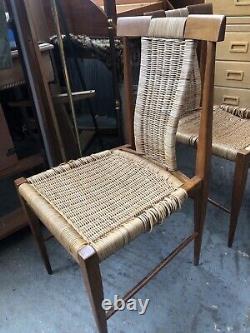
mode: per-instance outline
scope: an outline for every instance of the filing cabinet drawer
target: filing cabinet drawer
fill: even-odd
[[[227,17],[226,21],[227,25],[250,25],[250,16],[243,16],[237,17],[233,16],[235,17]]]
[[[250,92],[248,89],[228,88],[215,86],[214,93],[214,104],[226,104],[234,106],[245,107],[249,107],[250,105]]]
[[[215,85],[220,86],[250,89],[250,62],[243,62],[221,61],[216,61],[215,70]],[[250,90],[249,93],[250,95]]]
[[[216,59],[221,60],[245,61],[250,61],[250,32],[227,32],[225,36],[225,41],[221,43],[218,43],[217,50]]]
[[[250,15],[250,0],[206,0],[207,3],[213,3],[213,9],[215,14],[221,14],[235,16],[241,16]]]
[[[226,32],[250,32],[250,24],[244,24],[236,25],[232,24],[232,25],[227,24],[226,28]]]

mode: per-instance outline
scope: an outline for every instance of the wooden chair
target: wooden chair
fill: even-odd
[[[228,246],[232,248],[243,198],[246,184],[250,159],[250,108],[242,108],[223,104],[214,107],[213,126],[212,154],[213,154],[229,161],[233,161],[235,165],[231,203],[230,210],[209,197],[208,200],[213,205],[230,215],[230,221],[228,237]],[[199,139],[199,130],[200,112],[193,112],[185,115],[180,120],[177,133],[177,141],[181,143],[190,145],[196,147]],[[211,4],[195,5],[187,6],[188,13],[198,13],[202,10],[212,12],[212,8]],[[186,15],[182,8],[179,16]],[[160,13],[161,16],[165,14]]]
[[[250,109],[235,107],[226,105],[214,106],[213,125],[213,136],[212,153],[217,156],[235,163],[235,167],[231,203],[231,210],[210,198],[207,200],[214,205],[230,215],[230,223],[228,237],[228,246],[232,247],[244,194],[249,166],[250,158]],[[197,146],[199,138],[198,137],[200,113],[198,112],[193,112],[180,119],[177,135],[177,140],[182,143]]]
[[[231,209],[225,207],[210,198],[208,199],[210,203],[221,209],[230,215],[230,224],[228,238],[228,246],[232,247],[243,197],[246,184],[250,158],[250,108],[242,108],[224,105],[214,107],[213,136],[212,153],[227,160],[235,162],[235,169],[232,194]],[[177,133],[177,141],[194,146],[197,146],[199,126],[199,112],[184,116],[180,121]],[[154,17],[179,16],[185,16],[188,14],[212,14],[212,4],[200,4],[196,5],[191,5],[184,8],[166,11],[159,11],[148,13]]]
[[[102,307],[103,289],[99,265],[103,260],[126,245],[141,234],[152,229],[172,213],[181,208],[183,201],[190,197],[194,200],[194,232],[181,242],[167,257],[130,291],[123,297],[126,302],[137,292],[191,242],[194,241],[194,264],[198,266],[200,255],[203,228],[206,211],[208,186],[208,174],[211,154],[212,132],[213,85],[216,42],[224,40],[225,24],[225,17],[208,15],[192,16],[186,18],[152,19],[148,17],[122,18],[118,20],[118,35],[124,37],[124,69],[125,73],[127,110],[131,119],[131,130],[134,117],[135,139],[135,150],[127,145],[69,162],[26,179],[22,178],[15,182],[24,208],[29,216],[30,225],[48,273],[52,272],[45,246],[37,221],[40,220],[80,265],[99,332],[107,332],[107,320],[117,311],[113,308],[106,314]],[[178,171],[176,164],[175,147],[176,132],[179,118],[182,112],[199,107],[199,99],[194,97],[192,89],[199,89],[200,85],[197,62],[195,40],[204,40],[207,45],[207,53],[204,59],[204,82],[202,94],[202,107],[195,177],[190,178]],[[129,37],[149,36],[142,38],[142,57],[139,87],[135,113],[131,107],[132,95],[131,83]]]

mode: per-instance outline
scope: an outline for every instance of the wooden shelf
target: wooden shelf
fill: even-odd
[[[1,240],[7,237],[21,229],[28,225],[28,221],[26,216],[22,208],[20,208],[2,217],[0,217],[0,240]]]

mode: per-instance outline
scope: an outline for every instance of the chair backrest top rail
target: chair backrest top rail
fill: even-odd
[[[224,40],[225,29],[226,25],[226,17],[223,15],[211,15],[201,14],[199,15],[190,15],[187,17],[184,34],[184,38],[186,39],[201,40],[213,42],[219,42]],[[139,16],[135,17],[126,17],[118,18],[117,25],[117,37],[144,37],[148,36],[148,32],[150,24],[151,19],[157,19],[150,16]]]

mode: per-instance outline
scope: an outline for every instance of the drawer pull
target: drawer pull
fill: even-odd
[[[236,6],[249,6],[250,4],[250,0],[234,0],[235,7]]]
[[[242,81],[243,81],[244,76],[244,72],[242,71],[237,71],[227,70],[226,73],[226,80]]]
[[[239,106],[239,97],[233,96],[228,96],[224,95],[223,98],[223,103],[226,104],[227,104],[235,106]]]
[[[246,53],[248,52],[249,42],[231,42],[230,47],[230,52],[233,53]]]

